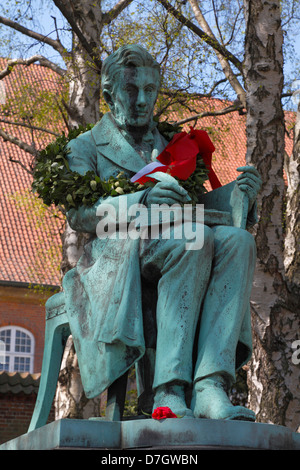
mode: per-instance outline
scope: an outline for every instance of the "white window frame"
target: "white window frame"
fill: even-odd
[[[3,356],[8,356],[9,360],[8,372],[26,372],[33,373],[34,368],[34,362],[35,342],[33,334],[29,331],[24,328],[17,326],[8,325],[0,328],[0,332],[10,330],[11,334],[11,338],[10,351],[3,351],[3,344],[0,353],[3,361]],[[25,334],[29,337],[30,341],[30,352],[26,352],[16,351],[16,342],[17,330]],[[23,371],[16,370],[15,365],[15,357],[22,358],[30,358],[30,363],[29,370]],[[1,341],[1,335],[0,338]]]

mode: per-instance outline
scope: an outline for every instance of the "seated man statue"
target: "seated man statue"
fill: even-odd
[[[250,297],[256,254],[254,239],[246,230],[225,225],[203,226],[204,243],[201,249],[186,250],[186,239],[162,238],[98,237],[99,209],[103,203],[112,205],[125,223],[130,221],[129,208],[134,204],[140,203],[149,208],[154,204],[183,204],[189,201],[188,192],[173,179],[156,183],[153,187],[115,197],[101,198],[91,208],[83,205],[76,209],[70,209],[67,215],[70,226],[76,231],[89,232],[91,236],[76,267],[65,275],[63,283],[70,326],[78,359],[84,391],[89,399],[101,393],[145,354],[145,335],[143,329],[142,300],[142,278],[157,285],[156,324],[156,355],[153,385],[154,407],[167,406],[177,415],[184,417],[255,420],[254,412],[244,407],[232,405],[228,397],[228,388],[234,383],[236,370],[249,360],[251,353]],[[102,91],[110,110],[93,128],[70,142],[69,163],[71,170],[84,174],[90,170],[96,172],[103,181],[122,172],[130,179],[163,151],[167,144],[153,120],[153,112],[160,86],[160,65],[139,45],[122,46],[104,61],[102,73]],[[249,198],[249,211],[253,210],[260,185],[259,175],[253,167],[245,166],[236,182]],[[193,386],[192,403],[186,403],[185,388]],[[118,213],[119,207],[128,207],[127,214]]]

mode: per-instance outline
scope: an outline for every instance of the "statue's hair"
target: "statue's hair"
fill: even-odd
[[[112,92],[113,86],[122,67],[141,67],[146,66],[154,68],[160,72],[160,66],[147,50],[145,50],[141,45],[126,45],[121,47],[115,52],[105,59],[102,66],[102,73],[101,84],[102,90]]]

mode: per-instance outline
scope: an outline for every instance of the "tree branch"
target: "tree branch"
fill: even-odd
[[[239,16],[243,8],[243,6],[240,6],[239,9],[238,13],[237,13],[233,23],[231,34],[229,38],[224,45],[226,46],[230,44],[234,37],[236,27]]]
[[[237,78],[230,65],[226,57],[218,51],[215,51],[225,76],[228,80],[233,89],[236,93],[239,99],[246,109],[246,95],[245,91]],[[196,0],[188,0],[191,6],[197,21],[204,31],[209,37],[215,41],[217,40],[214,34],[203,15],[198,4]]]
[[[210,90],[206,93],[190,92],[188,92],[186,88],[182,89],[178,89],[175,91],[171,91],[167,89],[161,89],[160,92],[162,94],[171,97],[181,96],[187,99],[196,99],[207,98],[211,98],[214,91],[221,83],[223,83],[227,82],[227,78],[223,78],[213,83]]]
[[[98,53],[98,48],[96,43],[92,40],[88,41],[78,26],[74,15],[71,9],[66,6],[66,2],[63,0],[53,0],[55,4],[69,23],[73,31],[76,35],[82,46],[89,55],[99,70],[101,70],[102,66],[102,62]]]
[[[28,124],[21,122],[15,122],[0,118],[0,122],[10,125],[18,126],[28,128],[32,130],[35,130],[43,132],[48,133],[55,136],[56,137],[60,137],[60,134],[56,133],[53,131],[43,128],[29,124]]]
[[[49,45],[51,46],[57,51],[64,57],[66,54],[66,50],[62,44],[59,40],[55,40],[36,32],[29,29],[23,26],[18,23],[11,20],[7,18],[0,16],[0,23],[13,29],[21,33],[39,41]]]
[[[23,65],[28,66],[35,62],[39,62],[41,66],[43,66],[49,68],[60,75],[63,76],[65,75],[66,71],[57,65],[40,55],[35,55],[28,59],[16,59],[8,60],[6,68],[1,71],[0,74],[0,80],[11,73],[12,70],[15,65]]]
[[[213,11],[214,13],[215,22],[219,35],[222,45],[224,45],[224,42],[221,30],[219,24],[218,18],[217,11],[216,7],[215,2],[216,1],[212,0]],[[195,4],[194,0],[190,1],[190,4],[194,3]],[[199,9],[200,12],[200,8],[198,4],[196,4]],[[213,36],[215,37],[214,34]]]
[[[16,160],[10,157],[9,156],[9,161],[13,163],[16,163],[22,167],[25,171],[31,175],[32,175],[33,171],[32,169],[29,170],[20,160]]]
[[[158,0],[159,3],[179,21],[185,26],[187,27],[214,49],[214,50],[219,52],[224,58],[228,60],[242,73],[242,64],[240,60],[236,57],[216,40],[216,39],[211,37],[188,19],[174,7],[170,4],[168,0]]]
[[[176,125],[182,125],[188,122],[198,119],[210,116],[219,116],[227,114],[232,112],[237,111],[241,113],[243,110],[243,105],[237,103],[217,111],[209,111],[197,114],[176,122]]]
[[[120,0],[118,3],[107,12],[103,14],[103,20],[104,24],[108,25],[109,24],[130,4],[134,0]]]
[[[40,56],[39,62],[41,66],[48,68],[52,70],[58,74],[63,77],[66,73],[68,71],[60,67],[56,64],[49,60],[43,56]]]
[[[38,155],[38,151],[36,150],[35,146],[30,145],[25,142],[22,141],[16,137],[6,132],[2,129],[0,129],[0,136],[5,140],[3,141],[8,141],[16,145],[23,150],[28,153],[29,153],[35,157]]]

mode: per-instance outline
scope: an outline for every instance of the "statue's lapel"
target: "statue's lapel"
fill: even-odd
[[[100,122],[96,124],[92,130],[92,135],[95,141],[98,151],[108,159],[112,161],[121,167],[135,173],[145,166],[145,162],[124,137],[114,123],[110,116],[110,113],[106,113],[103,117]]]

